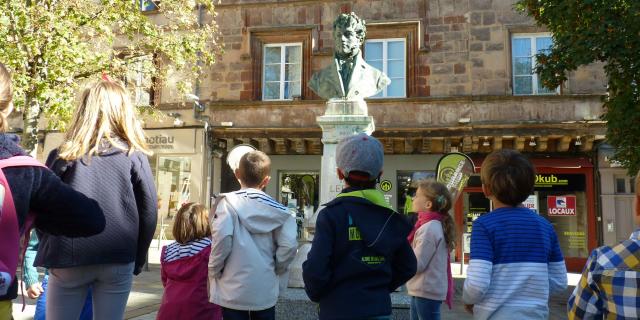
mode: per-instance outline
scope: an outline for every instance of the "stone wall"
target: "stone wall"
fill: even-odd
[[[370,23],[389,22],[388,28],[394,28],[393,24],[414,21],[420,24],[418,50],[414,53],[417,65],[415,77],[415,96],[450,97],[476,95],[511,95],[511,80],[510,37],[512,33],[545,31],[534,25],[532,20],[516,12],[513,8],[514,0],[401,0],[311,1],[269,1],[223,0],[217,7],[217,20],[226,49],[214,66],[208,70],[202,80],[201,95],[204,100],[225,101],[253,100],[253,77],[255,62],[251,52],[251,33],[258,31],[286,36],[291,28],[306,28],[312,30],[312,47],[310,61],[312,73],[320,69],[330,62],[332,52],[331,25],[338,13],[353,11]],[[570,79],[562,88],[562,94],[599,94],[604,92],[605,78],[600,64],[581,68],[570,74]],[[312,94],[302,99],[316,99]]]

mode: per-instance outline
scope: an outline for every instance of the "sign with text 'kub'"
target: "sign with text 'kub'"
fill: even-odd
[[[548,208],[548,216],[576,216],[576,197],[573,195],[567,195],[563,196],[549,196],[547,200]]]

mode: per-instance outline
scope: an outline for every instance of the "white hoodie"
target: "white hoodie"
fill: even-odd
[[[295,219],[288,209],[263,192],[256,189],[249,188],[223,195],[210,219],[212,230],[212,246],[209,265],[210,302],[232,309],[257,311],[274,307],[277,301],[279,292],[279,276],[286,273],[289,265],[295,257],[297,249],[296,237],[297,233]]]

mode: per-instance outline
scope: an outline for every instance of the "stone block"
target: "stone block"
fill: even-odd
[[[486,41],[490,41],[490,29],[485,27],[483,28],[471,28],[470,32],[472,41],[473,40]]]
[[[430,29],[432,27],[430,26],[441,25],[443,24],[443,18],[441,17],[431,17],[433,18],[429,18],[428,23]]]
[[[428,86],[419,86],[418,89],[418,96],[425,97],[427,97],[431,95],[430,88],[432,87]]]
[[[491,95],[503,95],[508,94],[507,89],[506,81],[504,80],[489,80],[485,82],[486,90],[486,94]]]
[[[236,82],[240,80],[240,77],[238,73],[236,72],[228,72],[225,78],[225,82]]]
[[[452,65],[448,64],[438,64],[440,65],[436,65],[432,66],[432,73],[435,74],[439,75],[444,74],[450,74],[453,72],[453,68]]]
[[[239,43],[235,43],[231,45],[231,49],[234,50],[240,50],[241,48],[241,44]]]
[[[496,43],[487,43],[485,47],[485,50],[488,51],[503,51],[504,49],[504,43],[500,42]]]
[[[471,10],[487,10],[491,9],[492,5],[492,0],[470,0],[469,4]]]
[[[307,9],[304,7],[302,7],[297,9],[297,23],[299,24],[303,24],[307,23]]]
[[[240,91],[239,98],[241,100],[251,100],[253,98],[253,94],[252,91]]]
[[[465,62],[468,60],[468,56],[466,52],[456,51],[458,52],[455,52],[449,53],[445,55],[445,62],[449,63],[460,62]]]
[[[484,49],[484,44],[481,42],[472,42],[470,45],[470,51],[483,51]]]
[[[433,41],[433,42],[437,41],[441,41],[444,40],[444,33],[433,33],[429,35],[429,41]]]
[[[484,60],[477,58],[472,58],[471,60],[473,68],[482,68],[484,65]]]
[[[478,12],[472,12],[470,16],[470,24],[473,25],[481,25],[482,19],[482,13]]]
[[[230,90],[239,90],[243,88],[243,87],[242,83],[233,83],[231,84],[230,85]]]
[[[440,53],[431,53],[429,56],[429,64],[436,64],[443,63],[444,61],[444,54]]]
[[[426,65],[420,65],[418,71],[419,69],[419,75],[423,76],[427,76],[431,74],[430,66]]]
[[[454,73],[457,74],[462,74],[466,73],[466,65],[463,63],[458,63],[454,65]]]
[[[496,19],[495,14],[494,12],[483,12],[482,15],[482,24],[485,25],[490,25],[494,24]]]
[[[464,16],[446,16],[448,17],[443,17],[443,20],[444,24],[455,24],[467,22]]]
[[[466,24],[462,23],[458,23],[456,24],[452,24],[451,26],[451,30],[453,31],[457,31],[466,30]]]
[[[431,33],[445,32],[449,32],[450,30],[450,25],[430,25],[428,28],[428,32]]]
[[[449,89],[449,95],[454,96],[461,96],[466,94],[467,92],[466,87],[462,85],[458,85],[454,86],[450,86]]]
[[[244,71],[240,73],[240,80],[244,82],[248,81],[252,81],[252,73],[249,71]]]
[[[462,32],[458,31],[452,31],[444,34],[445,40],[461,40],[466,35]]]

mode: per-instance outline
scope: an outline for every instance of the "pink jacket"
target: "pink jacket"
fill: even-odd
[[[208,297],[207,284],[208,268],[207,266],[211,247],[206,247],[196,254],[192,256],[168,262],[165,261],[165,255],[167,250],[166,246],[162,248],[161,264],[161,275],[163,286],[165,287],[161,305],[156,319],[162,319],[173,320],[177,319],[202,320],[222,320],[222,309],[217,305],[208,302]]]

